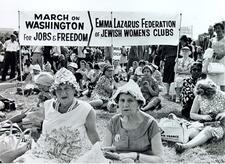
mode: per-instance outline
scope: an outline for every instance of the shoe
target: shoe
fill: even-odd
[[[185,150],[185,149],[182,144],[178,143],[175,143],[175,150],[177,154],[182,154]]]
[[[161,103],[155,107],[155,110],[160,110],[162,107]]]
[[[176,98],[175,102],[178,103],[180,103],[181,102],[179,98]]]
[[[167,94],[163,95],[162,96],[162,97],[168,100],[172,99],[171,98],[171,95]]]

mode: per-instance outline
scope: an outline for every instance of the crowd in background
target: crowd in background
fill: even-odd
[[[22,81],[25,86],[23,89],[17,87],[17,93],[27,96],[31,94],[38,94],[39,101],[37,107],[46,107],[46,103],[51,108],[51,112],[56,116],[60,113],[67,113],[71,111],[78,113],[73,108],[82,109],[78,106],[81,104],[88,110],[84,117],[81,110],[79,114],[85,119],[88,118],[87,121],[82,120],[82,125],[86,126],[87,133],[90,141],[94,144],[100,139],[96,131],[94,109],[103,109],[114,113],[118,107],[121,115],[117,115],[111,119],[107,127],[107,135],[105,141],[105,146],[117,146],[118,149],[139,152],[134,154],[125,153],[120,155],[120,159],[129,158],[133,160],[139,160],[143,162],[161,162],[162,150],[161,139],[159,134],[157,122],[150,115],[152,110],[158,110],[162,109],[161,99],[165,98],[180,104],[182,108],[181,113],[186,120],[201,120],[205,121],[218,120],[225,118],[225,74],[225,68],[221,74],[211,74],[204,69],[207,60],[204,54],[207,49],[213,49],[213,57],[217,62],[225,66],[225,49],[224,26],[222,23],[217,23],[213,26],[210,26],[208,33],[205,38],[195,41],[185,35],[181,36],[178,46],[168,45],[154,45],[122,47],[119,48],[120,53],[119,57],[114,55],[114,48],[110,47],[85,47],[45,46],[23,46],[19,47],[18,33],[14,33],[10,35],[10,39],[1,44],[1,55],[5,56],[2,62],[1,81],[14,80]],[[204,143],[211,138],[221,139],[224,135],[224,124],[216,128],[208,127],[203,130],[199,130],[192,140],[186,144],[176,144],[175,148],[179,152],[185,151],[184,150]],[[146,133],[138,143],[143,143],[142,146],[132,143],[132,148],[127,148],[127,138],[134,137],[141,132],[137,129],[140,126],[146,129]],[[53,119],[51,113],[45,113],[48,119],[44,118],[44,128],[48,123],[49,119]],[[112,137],[119,137],[116,135],[121,135],[121,142],[114,141]],[[77,101],[77,99],[82,97],[87,97],[87,102]],[[21,119],[14,121],[19,122],[30,116],[25,114]],[[128,131],[132,129],[137,133],[126,133],[123,128]],[[72,125],[74,120],[70,120],[71,115],[67,115],[68,119]],[[142,142],[146,139],[146,135],[151,138],[147,142]],[[55,100],[51,99],[55,96]],[[59,117],[57,121],[61,121]],[[136,122],[131,118],[135,118]],[[114,132],[118,129],[118,133]]]

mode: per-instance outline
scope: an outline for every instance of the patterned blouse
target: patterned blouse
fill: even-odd
[[[152,95],[151,94],[148,89],[144,84],[145,81],[148,81],[150,85],[154,91],[158,90],[159,92],[159,87],[157,81],[152,77],[145,77],[145,76],[141,78],[138,82],[139,85],[141,89],[141,91],[146,101],[147,104],[153,97],[156,97]]]
[[[200,96],[197,96],[198,102],[199,100],[200,108],[203,114],[207,114],[211,112],[216,113],[217,113],[217,114],[225,111],[225,92],[219,91],[217,91],[217,92],[213,98],[214,99],[210,100],[204,98]]]
[[[192,58],[188,57],[184,62],[183,59],[183,58],[178,59],[177,66],[178,64],[178,69],[181,69],[183,71],[190,71],[190,68],[192,64],[194,61]]]
[[[194,98],[195,98],[194,91],[195,86],[197,82],[197,80],[195,80],[191,77],[184,79],[183,86],[181,91],[181,95],[182,105],[184,105],[185,107],[186,103],[187,103],[191,101],[193,102]]]
[[[93,94],[92,99],[96,99],[109,100],[111,98],[113,91],[113,78],[108,78],[104,75],[102,76],[101,76],[99,80],[98,80],[96,85],[93,91],[92,96]]]

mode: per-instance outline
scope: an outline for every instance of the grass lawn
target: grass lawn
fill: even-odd
[[[183,153],[180,155],[176,154],[176,153],[173,147],[174,143],[163,142],[164,148],[164,158],[165,162],[170,163],[183,162],[181,163],[193,162],[200,163],[204,162],[211,163],[211,162],[216,163],[225,163],[225,139],[220,141],[214,142],[212,141],[202,146],[187,150]],[[6,96],[4,97],[10,98],[16,101],[17,105],[19,103],[23,103],[25,108],[27,109],[36,106],[37,99],[37,95],[32,95],[28,97],[24,97],[15,94],[16,90],[16,88],[12,88],[1,92],[1,95]],[[157,119],[157,120],[163,117],[167,117],[169,113],[173,112],[175,114],[179,117],[180,115],[180,109],[181,109],[180,105],[162,98],[162,109],[158,111],[154,111],[150,114]],[[97,129],[102,140],[104,136],[104,128],[105,128],[108,121],[113,115],[112,113],[109,113],[105,111],[100,110],[96,110],[97,116]],[[21,112],[20,110],[16,110],[16,111],[8,113],[7,114],[8,118],[9,117],[17,113]]]

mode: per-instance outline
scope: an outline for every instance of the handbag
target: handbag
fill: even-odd
[[[186,143],[187,143],[189,139],[188,126],[188,121],[185,121],[176,117],[173,113],[169,114],[168,118],[161,118],[159,122],[159,126],[161,130],[161,136],[162,140],[175,142]]]
[[[207,69],[209,75],[210,74],[223,74],[225,70],[225,68],[223,64],[214,62],[209,62]]]
[[[25,130],[24,132],[20,132],[19,135],[19,139],[18,136],[15,134],[13,134],[13,123],[11,121],[7,121],[6,123],[10,123],[11,124],[10,128],[10,132],[6,132],[0,136],[0,154],[4,154],[2,153],[13,150],[16,150],[22,142],[26,142],[28,139],[29,138],[25,139],[25,135],[28,131],[29,133],[29,137],[31,140],[31,133],[30,129]]]

